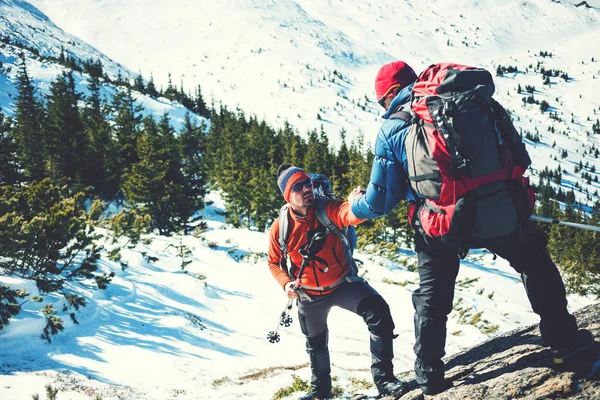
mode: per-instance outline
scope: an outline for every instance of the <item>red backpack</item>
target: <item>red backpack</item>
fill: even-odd
[[[414,85],[411,106],[414,122],[406,138],[405,144],[407,155],[409,177],[412,189],[424,198],[423,206],[410,209],[411,220],[418,220],[423,230],[430,236],[440,237],[449,243],[463,246],[472,238],[488,239],[502,236],[515,230],[532,212],[535,196],[524,173],[531,163],[530,158],[520,136],[503,107],[492,98],[494,87],[492,75],[485,69],[445,63],[432,65],[422,72]],[[415,209],[419,209],[418,219],[413,219]]]

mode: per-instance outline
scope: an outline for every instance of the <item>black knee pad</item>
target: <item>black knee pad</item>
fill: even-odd
[[[369,329],[382,330],[388,330],[392,331],[395,327],[390,311],[389,306],[380,294],[374,294],[363,299],[359,304],[357,308],[357,313],[361,315],[369,327]]]

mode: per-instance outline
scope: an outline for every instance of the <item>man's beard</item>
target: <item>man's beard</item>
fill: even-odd
[[[310,196],[303,197],[303,205],[305,206],[309,206],[313,205],[314,201],[314,195],[310,195]]]

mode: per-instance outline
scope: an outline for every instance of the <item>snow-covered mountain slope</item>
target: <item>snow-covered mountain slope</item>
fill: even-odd
[[[567,191],[574,188],[577,200],[590,204],[596,200],[600,184],[595,182],[600,165],[594,151],[600,147],[600,135],[589,135],[600,116],[600,4],[589,3],[597,8],[575,7],[574,2],[500,0],[481,2],[473,0],[411,1],[382,0],[377,2],[303,0],[299,1],[233,0],[218,2],[180,0],[151,2],[95,0],[31,0],[33,4],[52,18],[52,22],[33,6],[21,1],[3,0],[0,27],[14,36],[24,37],[44,51],[58,51],[61,46],[76,55],[85,45],[56,28],[53,23],[88,42],[133,71],[141,71],[147,80],[153,74],[156,84],[166,86],[169,72],[175,85],[180,81],[189,91],[199,84],[205,97],[256,115],[277,126],[287,119],[302,132],[322,126],[328,132],[332,145],[339,145],[339,131],[344,128],[350,141],[363,131],[368,142],[373,142],[380,123],[380,110],[374,100],[372,80],[381,64],[394,59],[405,59],[418,71],[433,62],[445,61],[484,66],[494,73],[498,66],[517,68],[519,72],[496,77],[496,97],[513,114],[516,126],[526,135],[539,136],[540,143],[528,142],[533,160],[532,173],[534,177],[545,168],[555,170],[560,166],[563,176],[561,184]],[[560,72],[543,85],[542,68]],[[524,104],[527,86],[531,89],[536,103]],[[550,108],[542,114],[539,104],[546,100]],[[587,168],[574,172],[580,163]],[[591,174],[589,180],[582,177],[582,172]]]
[[[51,19],[28,2],[20,0],[0,0],[0,37],[8,39],[13,42],[18,43],[28,48],[33,49],[41,56],[58,57],[63,49],[69,54],[81,60],[87,60],[91,58],[102,62],[104,71],[110,78],[115,78],[119,72],[125,77],[133,75],[124,67],[106,56],[96,49],[75,36],[66,32],[55,25]]]
[[[600,59],[600,9],[574,6],[575,1],[468,0],[380,1],[304,0],[147,1],[127,0],[31,0],[66,31],[76,35],[134,71],[141,71],[146,78],[152,73],[157,82],[165,85],[169,73],[190,88],[199,83],[208,95],[279,125],[288,119],[303,132],[323,124],[335,143],[337,131],[345,127],[351,139],[361,130],[372,140],[377,130],[378,112],[373,103],[365,104],[365,96],[373,100],[372,82],[379,65],[395,59],[403,59],[420,71],[430,63],[445,61],[480,65],[494,70],[498,64],[518,66],[523,72],[540,51],[550,51],[556,56],[547,63],[566,72],[577,82],[585,82],[585,87],[597,94],[598,84],[591,79],[600,69],[599,64],[590,63],[591,56]],[[498,98],[516,108],[520,105],[520,95],[510,101],[506,93],[528,77],[518,76],[513,79],[498,80]],[[579,108],[576,104],[567,103],[559,108],[568,116],[573,111],[583,120],[592,115],[592,107]],[[568,93],[580,93],[576,85],[557,85],[548,95],[549,99],[562,98]],[[598,96],[594,96],[595,108],[599,105]],[[541,89],[541,80],[535,85]]]
[[[0,334],[0,400],[25,400],[36,394],[45,399],[45,384],[59,390],[57,400],[173,400],[238,399],[259,400],[272,399],[277,391],[292,384],[294,374],[306,381],[310,375],[303,336],[298,325],[296,306],[290,312],[294,320],[288,328],[277,325],[287,299],[266,266],[268,234],[227,227],[219,215],[222,200],[213,194],[214,205],[204,210],[209,229],[199,236],[172,237],[148,236],[153,242],[121,250],[122,260],[129,265],[126,269],[103,256],[99,265],[102,272],[114,272],[116,276],[106,290],[100,291],[82,283],[71,283],[64,290],[86,296],[89,304],[75,314],[80,324],[74,325],[66,312],[62,311],[65,299],[57,293],[45,295],[42,303],[26,302],[21,311]],[[458,277],[454,310],[449,317],[447,353],[452,354],[507,331],[537,322],[537,317],[531,310],[518,276],[504,261],[474,250],[463,263]],[[399,336],[395,342],[395,372],[411,370],[414,360],[412,347],[414,343],[411,294],[418,286],[418,275],[402,265],[379,257],[357,254],[364,263],[360,272],[385,298],[390,305]],[[361,317],[334,307],[329,318],[330,346],[334,384],[349,394],[356,392],[375,394],[375,389],[362,386],[371,382],[370,372],[369,333]],[[39,337],[46,321],[38,312],[46,303],[51,303],[65,322],[65,330],[54,337],[50,345]],[[26,288],[33,295],[38,294],[35,283],[0,275],[0,284]],[[182,259],[178,256],[181,243],[192,251],[185,273],[180,268]],[[591,303],[592,299],[570,296],[570,309],[574,310]],[[267,340],[267,333],[277,328],[282,340],[274,345]],[[414,253],[408,251],[403,254],[408,264],[414,264]],[[116,245],[103,241],[109,250]],[[296,392],[284,399],[298,398]]]
[[[52,23],[44,14],[25,1],[0,0],[0,38],[4,39],[0,44],[0,106],[5,114],[11,116],[16,95],[15,83],[20,63],[19,59],[22,53],[25,57],[28,72],[42,96],[47,93],[51,82],[66,68],[55,62],[51,58],[57,59],[62,52],[81,61],[98,60],[102,63],[104,73],[113,80],[120,74],[124,78],[134,79],[135,75],[119,64],[108,58],[100,52],[79,39],[63,31]],[[153,115],[158,119],[165,112],[169,113],[171,125],[178,130],[183,122],[187,110],[180,104],[164,99],[156,99],[134,92],[133,95],[137,102],[144,107],[145,115]],[[87,94],[88,77],[85,73],[74,72],[76,91]],[[110,102],[117,88],[105,82],[101,88],[101,94],[106,101]],[[192,119],[197,125],[206,119],[192,114]]]

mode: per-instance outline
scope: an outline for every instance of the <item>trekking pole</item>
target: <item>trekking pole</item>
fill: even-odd
[[[301,266],[296,278],[291,287],[297,292],[300,299],[304,299],[307,298],[310,302],[310,298],[301,288],[301,278],[306,267],[310,262],[311,254],[308,250],[314,240],[323,239],[326,235],[325,233],[315,234],[308,244],[307,242],[306,248],[299,249],[299,253],[303,258]],[[289,299],[285,309],[281,314],[279,324],[274,331],[270,331],[266,336],[270,343],[276,343],[280,341],[280,336],[277,332],[280,325],[287,327],[289,327],[293,320],[288,311],[291,310],[294,299]],[[294,278],[290,275],[292,279]]]
[[[530,218],[531,220],[543,222],[552,224],[557,225],[562,225],[580,229],[584,229],[593,231],[600,232],[600,227],[596,226],[589,225],[577,223],[561,221],[557,219],[553,218],[549,218],[533,215]]]
[[[292,317],[289,314],[289,310],[291,310],[293,303],[293,299],[289,298],[285,308],[282,312],[279,318],[279,323],[274,331],[270,331],[267,335],[267,339],[268,339],[270,343],[276,343],[280,341],[280,336],[277,332],[279,326],[289,327],[293,321]]]
[[[280,334],[276,332],[280,326],[289,327],[293,321],[293,318],[289,315],[289,311],[292,307],[294,299],[290,298],[287,303],[285,308],[281,314],[279,318],[279,323],[274,331],[270,331],[267,335],[267,339],[268,339],[270,343],[276,343],[280,341]],[[291,287],[298,292],[297,287],[299,287],[300,277],[293,283],[292,283]],[[304,262],[299,272],[302,273],[304,269]]]

